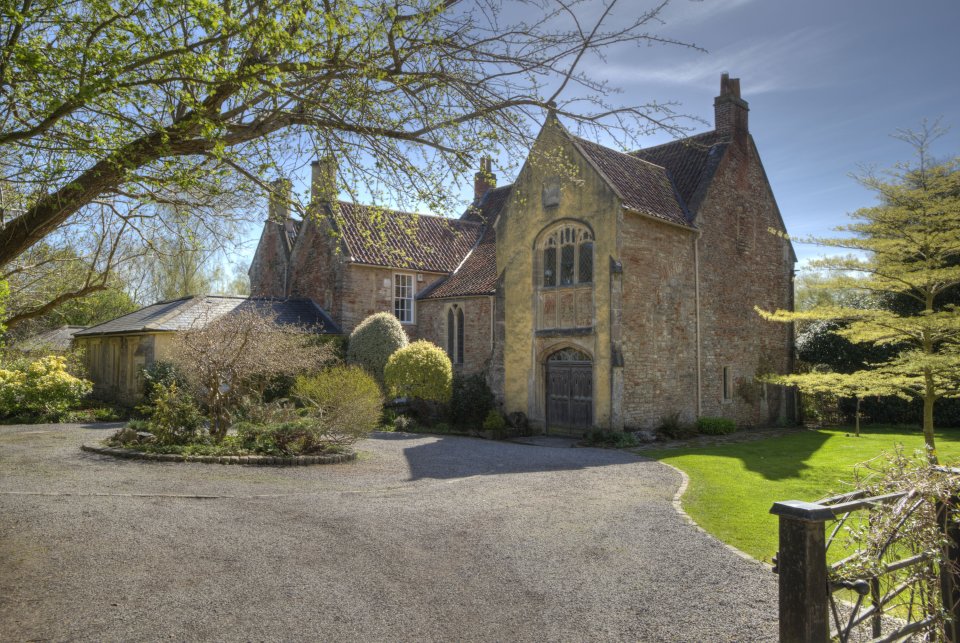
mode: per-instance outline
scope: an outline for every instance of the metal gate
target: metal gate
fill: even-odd
[[[546,365],[546,418],[548,426],[579,428],[587,428],[593,425],[593,374],[592,363],[587,355],[574,349],[564,349],[551,355],[548,359]]]

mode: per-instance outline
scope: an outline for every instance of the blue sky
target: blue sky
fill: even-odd
[[[750,104],[750,126],[789,232],[794,236],[827,235],[832,227],[844,222],[847,213],[876,202],[873,196],[849,176],[871,166],[881,169],[911,158],[912,148],[890,137],[897,129],[918,128],[923,119],[937,119],[953,129],[933,146],[934,154],[943,157],[960,154],[960,40],[955,33],[960,21],[959,0],[799,0],[675,0],[665,12],[666,23],[659,33],[704,47],[708,53],[665,47],[613,52],[598,70],[622,89],[624,102],[673,99],[682,102],[684,111],[712,122],[712,98],[717,94],[722,71],[741,79],[742,95]],[[800,260],[824,253],[820,247],[797,244]],[[668,136],[653,137],[649,144],[667,141]]]
[[[960,22],[960,0],[673,0],[663,15],[665,24],[652,30],[659,35],[696,44],[707,53],[670,46],[624,47],[608,51],[604,61],[586,60],[584,69],[623,91],[612,99],[620,104],[679,101],[678,111],[704,119],[711,125],[697,124],[695,132],[713,128],[713,104],[722,71],[741,79],[742,96],[750,105],[750,126],[788,230],[795,237],[829,234],[831,228],[844,222],[847,214],[876,200],[849,176],[870,167],[881,169],[911,158],[912,149],[889,136],[898,129],[919,127],[922,120],[939,118],[953,129],[933,146],[934,155],[945,157],[960,154],[960,39],[955,32]],[[622,0],[615,21],[651,6],[647,0]],[[824,253],[822,248],[800,244],[795,247],[801,261]],[[670,137],[665,134],[649,137],[644,146],[666,142]],[[465,185],[461,195],[465,202],[473,195]],[[259,228],[245,254],[252,255]],[[500,171],[500,184],[514,179]]]

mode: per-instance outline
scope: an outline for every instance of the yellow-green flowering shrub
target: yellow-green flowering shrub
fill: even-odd
[[[438,402],[447,402],[451,399],[453,372],[450,360],[444,350],[428,341],[420,340],[399,349],[391,355],[384,369],[385,384],[391,395],[398,397],[405,397]]]
[[[92,382],[76,377],[67,372],[67,359],[59,356],[47,356],[31,362],[24,370],[0,370],[0,415],[7,416],[24,414],[48,416],[55,416],[76,406],[92,391]]]

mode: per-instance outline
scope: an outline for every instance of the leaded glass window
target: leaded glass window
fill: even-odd
[[[567,286],[592,283],[594,263],[593,258],[593,239],[590,231],[581,226],[567,225],[556,229],[540,242],[542,264],[540,286],[545,287]]]

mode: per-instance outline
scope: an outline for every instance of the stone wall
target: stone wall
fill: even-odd
[[[664,416],[679,412],[682,422],[695,422],[697,411],[696,295],[694,255],[695,232],[632,213],[624,213],[621,256],[622,270],[622,317],[623,389],[622,406],[623,424],[628,428],[656,428]]]
[[[342,302],[342,292],[345,268],[345,259],[337,239],[331,232],[326,218],[320,220],[308,219],[302,223],[299,237],[294,245],[291,255],[291,263],[289,295],[293,297],[307,297],[312,299],[332,316],[335,322],[343,326],[344,309]]]
[[[493,297],[486,296],[451,299],[427,300],[418,302],[418,322],[417,327],[420,338],[430,341],[448,351],[447,309],[454,304],[462,307],[464,315],[464,360],[462,365],[454,365],[455,371],[465,375],[481,372],[486,373],[490,365],[493,347],[492,337],[493,317]]]
[[[525,412],[533,427],[543,427],[545,420],[545,360],[551,353],[565,347],[574,347],[589,354],[593,359],[594,426],[610,427],[611,419],[610,283],[610,258],[618,256],[618,230],[619,200],[595,169],[578,151],[553,118],[543,129],[515,183],[510,200],[501,214],[497,230],[497,268],[503,278],[503,346],[496,351],[503,356],[502,399],[504,412]],[[586,224],[594,232],[594,295],[591,327],[549,331],[535,329],[537,298],[533,245],[539,234],[550,225],[565,220]],[[495,364],[494,390],[500,389],[499,364]],[[560,195],[555,205],[550,205],[557,194],[556,185]]]
[[[702,230],[700,258],[702,349],[702,411],[703,415],[728,417],[745,426],[793,422],[792,395],[777,387],[757,384],[754,376],[767,372],[786,373],[791,369],[792,335],[790,326],[763,321],[754,310],[755,305],[765,309],[792,308],[793,287],[792,280],[793,263],[789,242],[775,232],[784,232],[783,223],[754,143],[747,133],[740,132],[727,150],[698,214],[697,226]],[[724,399],[723,368],[729,368],[733,389],[730,399]]]

